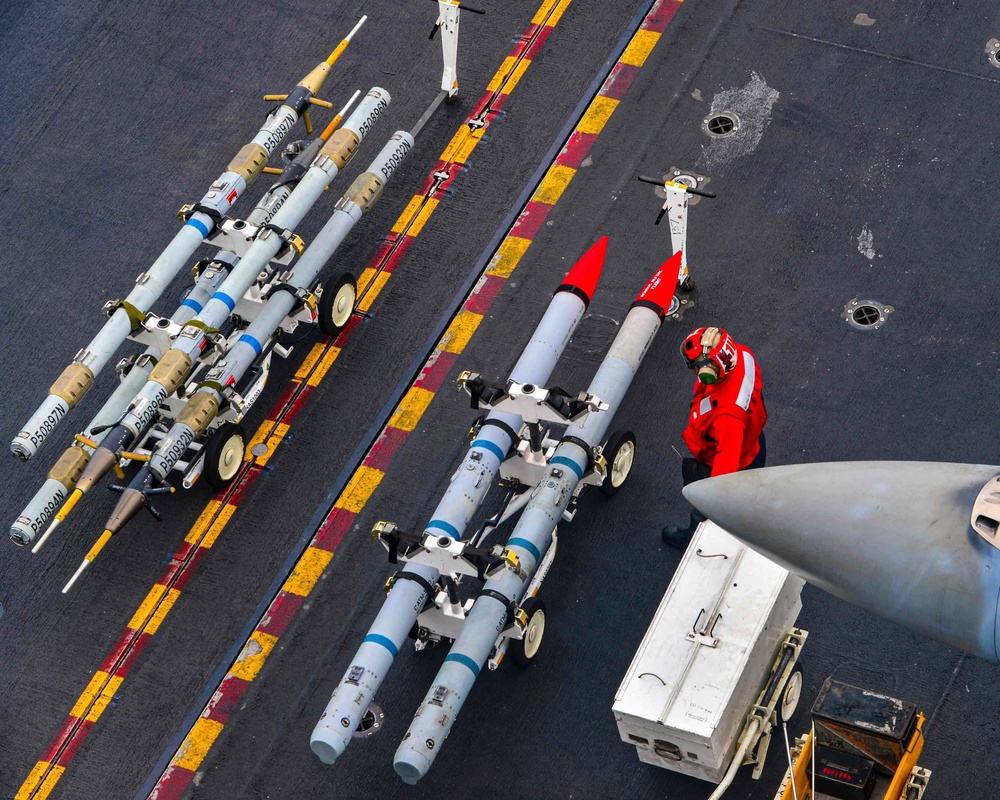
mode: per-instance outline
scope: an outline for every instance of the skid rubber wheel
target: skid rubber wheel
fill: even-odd
[[[800,663],[796,663],[791,674],[788,679],[784,688],[778,708],[779,715],[782,722],[786,723],[790,720],[794,713],[800,700],[803,684],[803,669]]]
[[[318,310],[318,325],[323,332],[332,337],[336,337],[341,332],[348,322],[353,312],[357,298],[357,286],[354,277],[348,273],[342,273],[335,276],[325,284],[320,299]]]
[[[616,494],[627,479],[633,465],[636,449],[636,436],[630,431],[618,431],[609,438],[603,450],[603,454],[607,462],[607,473],[600,487],[603,494],[611,498]]]
[[[222,425],[211,435],[204,449],[203,475],[211,487],[221,489],[231,482],[238,472],[244,457],[246,445],[246,434],[239,424],[229,422]]]
[[[532,597],[527,599],[521,604],[521,608],[528,617],[524,633],[524,637],[520,640],[511,639],[508,651],[515,664],[523,668],[530,666],[537,654],[544,634],[545,626],[545,605],[538,597]]]

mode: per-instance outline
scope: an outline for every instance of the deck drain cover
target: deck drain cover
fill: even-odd
[[[986,54],[987,52],[989,62],[995,67],[1000,68],[1000,40],[993,38],[988,41],[986,45]]]
[[[733,135],[738,130],[740,125],[738,117],[731,112],[723,111],[714,114],[704,119],[704,128],[709,135],[718,138],[724,138]]]
[[[689,298],[678,298],[676,294],[671,300],[671,302],[665,315],[674,320],[679,320],[683,318],[684,313],[692,308],[694,304]]]
[[[862,330],[878,330],[886,320],[888,315],[894,311],[893,307],[873,300],[860,300],[854,297],[845,307],[842,317],[853,327]]]
[[[367,738],[372,736],[382,730],[384,722],[384,713],[376,704],[371,703],[366,711],[353,735],[353,738]]]

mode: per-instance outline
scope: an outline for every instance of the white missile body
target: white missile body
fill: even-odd
[[[506,569],[488,581],[476,599],[450,651],[397,750],[393,766],[405,783],[413,784],[426,775],[445,741],[478,675],[486,663],[515,606],[519,605],[552,543],[555,529],[568,507],[581,480],[592,468],[593,454],[604,439],[611,422],[659,328],[674,292],[678,258],[672,258],[653,276],[629,312],[586,394],[601,401],[601,407],[591,411],[582,424],[569,426],[549,462],[544,478],[533,492],[506,545],[517,557],[514,568]]]
[[[396,577],[380,611],[312,733],[310,746],[323,763],[332,764],[342,755],[423,609],[434,596],[441,572],[432,566],[410,563]],[[462,540],[475,513],[480,508],[522,428],[522,416],[504,411],[491,411],[486,418],[424,531],[425,536]],[[577,263],[557,290],[536,329],[511,372],[511,383],[544,385],[580,321],[598,283],[606,251],[606,236]]]
[[[353,156],[364,137],[390,101],[389,94],[377,86],[369,92],[342,127],[323,148],[320,154],[267,226],[261,231],[223,282],[197,315],[181,327],[172,345],[151,373],[148,381],[136,395],[118,425],[129,430],[133,437],[148,426],[162,404],[181,386],[207,348],[224,348],[224,339],[217,333],[245,293],[281,249],[301,242],[291,230],[301,221],[340,170]]]
[[[94,450],[92,446],[80,440],[65,451],[39,490],[11,526],[9,536],[14,543],[23,546],[33,543],[70,492],[74,489]],[[95,416],[84,428],[84,435],[99,445],[110,429],[120,420],[129,403],[146,382],[155,362],[163,355],[164,347],[151,346],[129,364],[124,362],[118,366],[127,370],[118,386]],[[221,283],[235,259],[231,254],[223,251],[201,274],[189,293],[170,318],[175,322],[183,325],[194,316],[208,300]],[[90,434],[96,429],[106,429],[94,434]],[[40,540],[35,549],[42,545]],[[51,534],[52,528],[45,533]]]
[[[251,323],[221,361],[211,370],[188,402],[202,409],[198,414],[181,413],[151,455],[148,467],[141,470],[123,494],[105,528],[115,533],[144,505],[141,495],[155,483],[162,483],[197,436],[204,432],[219,408],[229,400],[227,390],[239,382],[249,368],[259,360],[263,350],[278,333],[281,325],[299,300],[317,280],[320,272],[363,214],[374,205],[386,184],[413,144],[413,138],[405,131],[398,131],[383,148],[365,173],[357,178],[338,203],[333,215],[289,273],[284,275],[281,290],[269,294]]]
[[[205,238],[212,232],[237,199],[262,171],[269,157],[288,134],[322,87],[336,59],[365,20],[364,17],[327,59],[315,68],[269,113],[257,134],[240,151],[199,202],[181,210],[186,223],[148,269],[137,277],[135,285],[125,300],[108,304],[109,320],[91,342],[77,353],[73,361],[51,387],[49,394],[11,443],[11,450],[20,459],[27,460],[35,454],[58,424],[92,386],[94,379],[175,277]]]

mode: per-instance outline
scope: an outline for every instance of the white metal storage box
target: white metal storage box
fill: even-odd
[[[782,640],[794,624],[801,607],[800,593],[803,581],[747,547],[709,520],[698,527],[614,699],[613,710],[622,740],[635,746],[641,761],[719,783],[732,758],[748,710],[762,690]]]

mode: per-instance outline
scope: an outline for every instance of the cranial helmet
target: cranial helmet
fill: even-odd
[[[701,327],[689,334],[681,344],[680,352],[689,369],[696,370],[698,380],[707,385],[723,380],[735,366],[737,355],[736,343],[726,331],[715,327]]]

